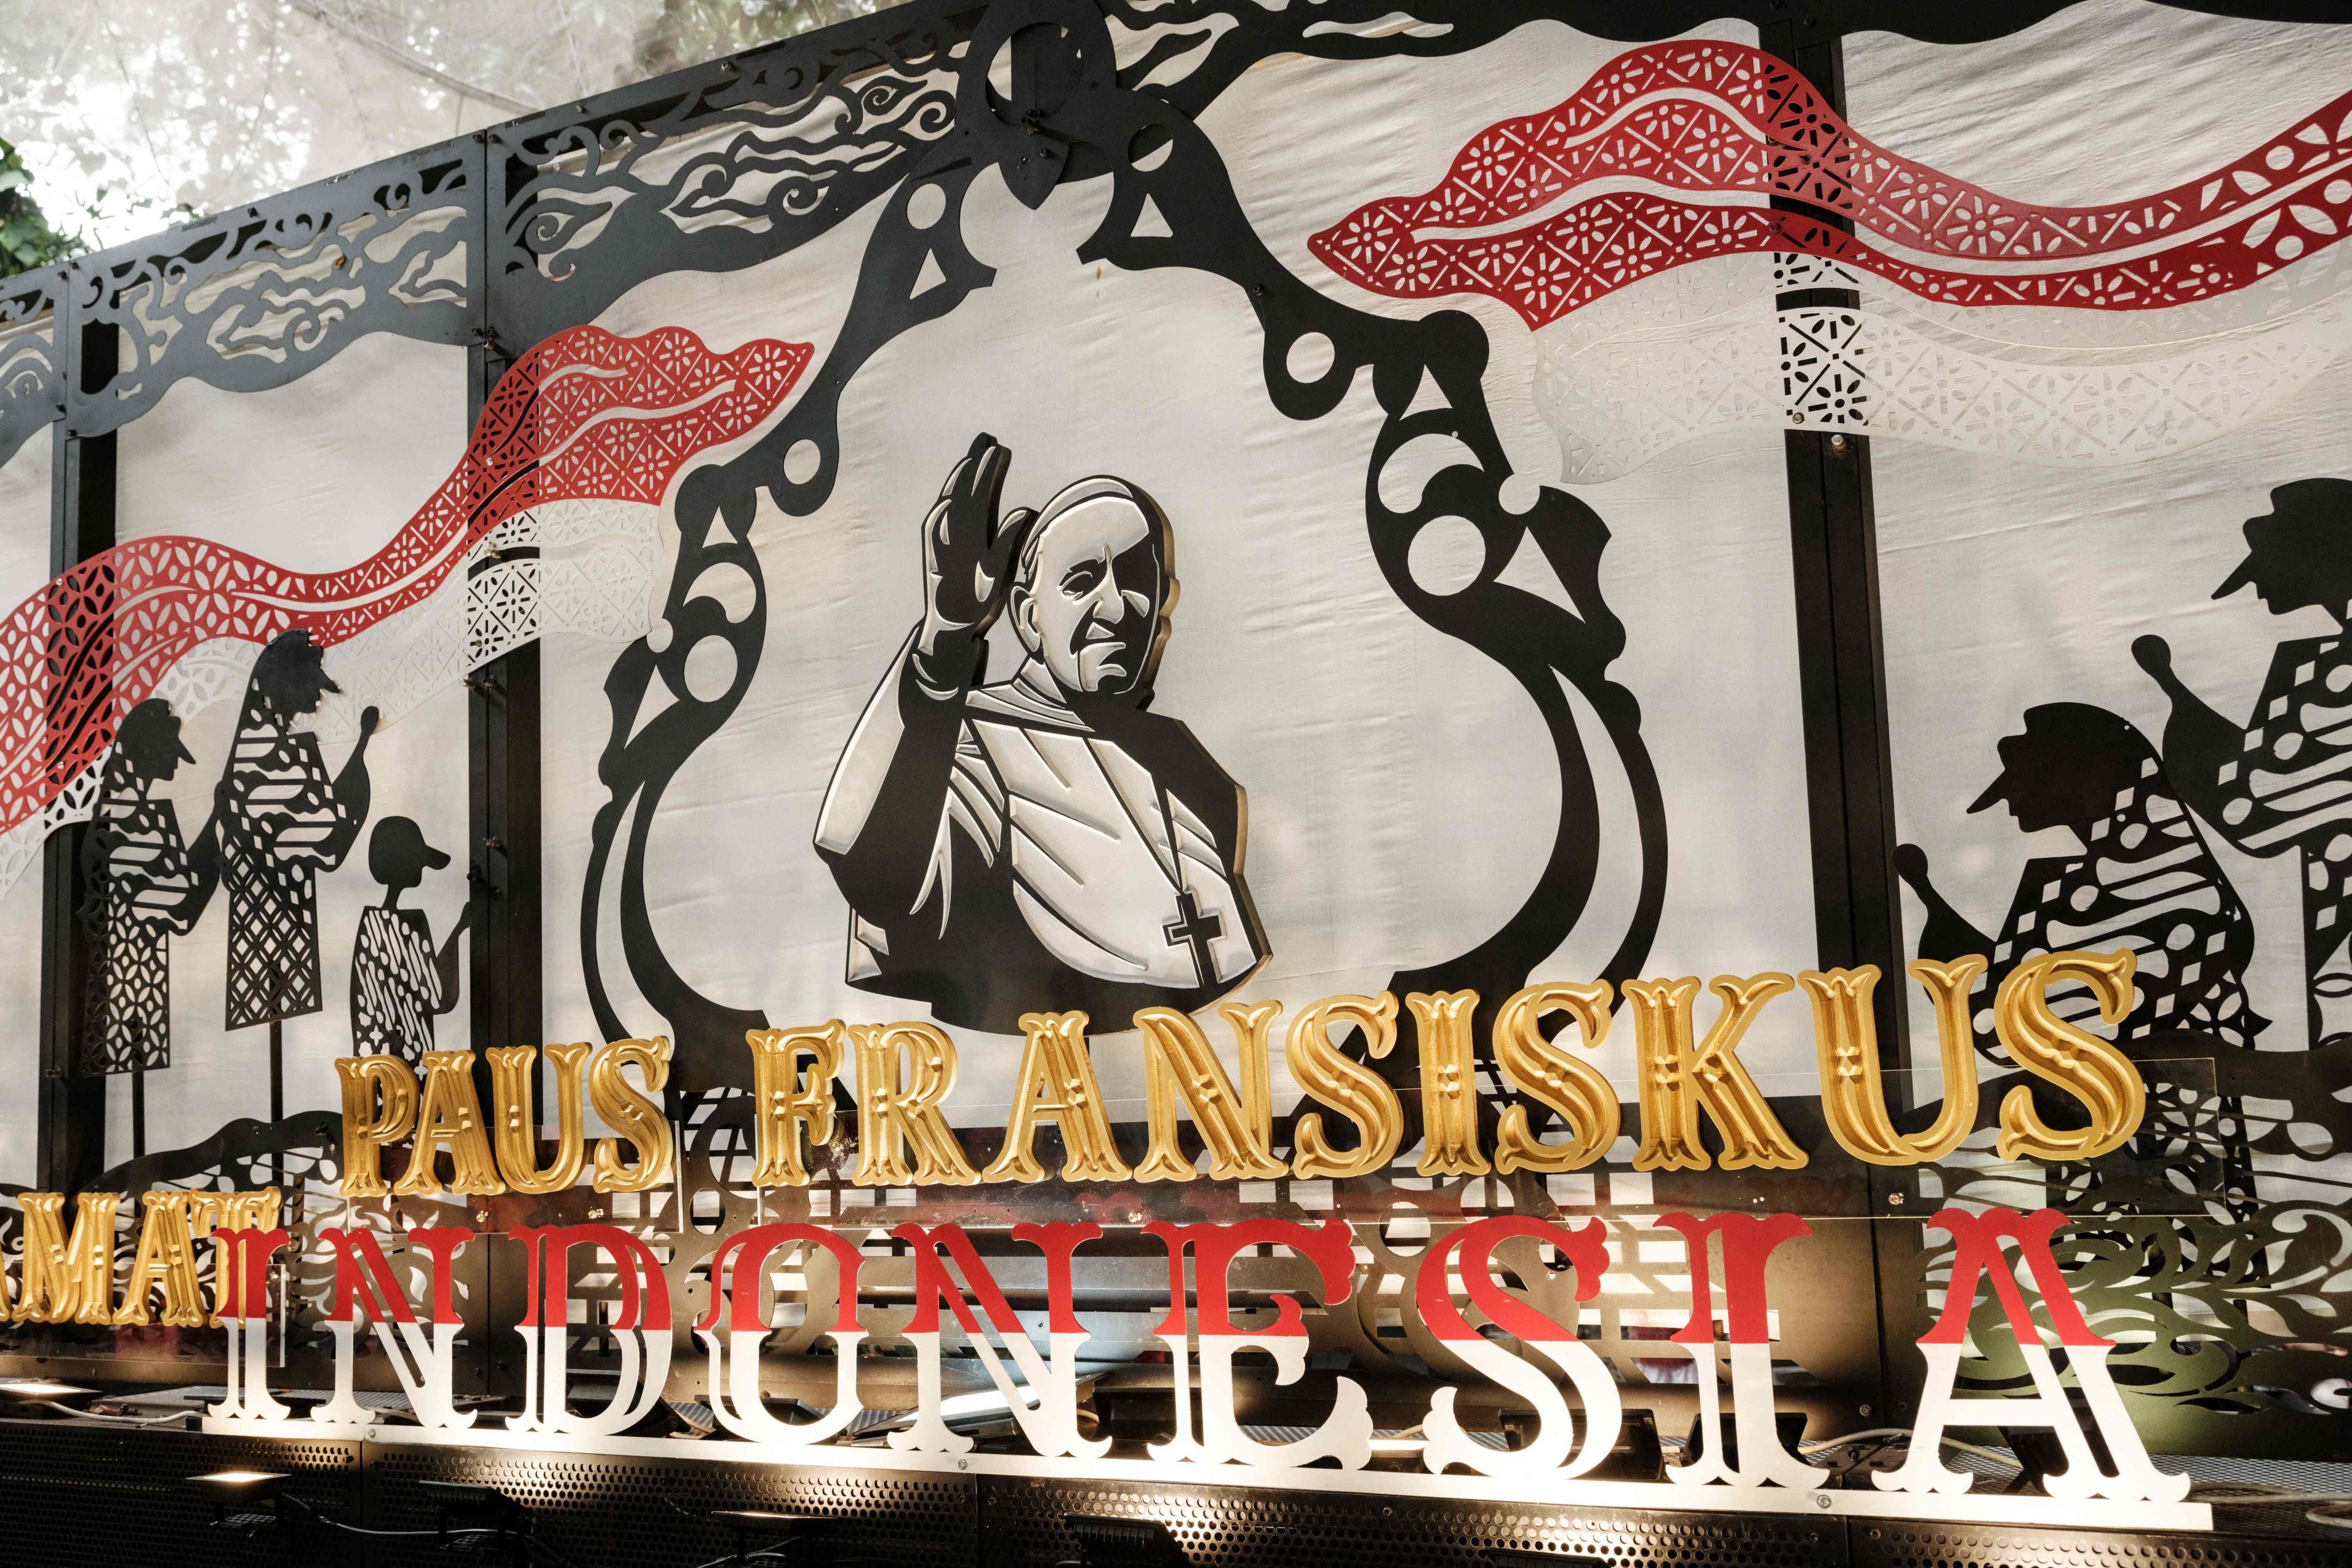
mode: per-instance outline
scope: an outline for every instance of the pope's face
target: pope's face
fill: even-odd
[[[1123,497],[1105,496],[1058,516],[1038,542],[1034,574],[1015,588],[1012,608],[1015,632],[1065,693],[1121,696],[1135,692],[1142,680],[1175,584],[1166,574],[1158,531],[1139,509]]]

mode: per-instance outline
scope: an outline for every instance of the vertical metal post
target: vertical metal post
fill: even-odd
[[[1907,1066],[1907,1028],[1901,984],[1904,949],[1897,879],[1892,868],[1895,835],[1869,442],[1856,434],[1793,430],[1785,435],[1819,956],[1822,968],[1877,963],[1885,978],[1874,995],[1881,1053],[1890,1069]],[[1837,37],[1809,37],[1808,20],[1771,25],[1762,30],[1763,47],[1792,64],[1843,114],[1844,95],[1843,49]],[[1851,289],[1811,289],[1779,295],[1778,309],[1855,307],[1859,300]],[[1833,216],[1777,197],[1775,205],[1822,219]]]
[[[85,891],[79,862],[90,826],[80,824],[53,833],[44,845],[37,1184],[42,1190],[73,1192],[87,1184],[105,1167],[106,1079],[74,1075],[86,996],[89,947],[78,913]],[[53,427],[51,575],[60,575],[115,542],[117,436],[77,437],[68,416]],[[69,387],[86,395],[101,391],[116,373],[119,336],[111,322],[80,323],[72,300],[89,280],[73,277],[55,336]],[[56,621],[48,628],[48,679],[58,682],[71,665],[85,660],[103,667],[112,659],[110,617],[96,616],[79,629]]]
[[[1876,963],[1883,977],[1873,996],[1882,1066],[1891,1072],[1897,1104],[1912,1103],[1899,891],[1892,863],[1896,840],[1870,454],[1867,438],[1853,433],[1790,430],[1785,439],[1819,961],[1823,969]],[[1890,1205],[1909,1181],[1874,1166],[1865,1169],[1879,1353],[1878,1419],[1904,1420],[1897,1409],[1918,1379],[1887,1327],[1908,1320],[1910,1302],[1895,1303],[1889,1254],[1902,1246]],[[1839,37],[1806,16],[1761,28],[1760,47],[1790,64],[1843,116],[1845,109],[1843,52]],[[1775,309],[1855,308],[1860,300],[1852,289],[1812,289],[1780,294]],[[1835,215],[1777,197],[1774,205],[1850,227]]]
[[[470,1017],[478,1088],[488,1101],[489,1076],[480,1054],[494,1047],[541,1044],[540,647],[534,641],[480,668],[469,678],[469,891],[476,906],[469,939]],[[498,143],[478,135],[478,161],[472,163],[483,220],[468,284],[477,311],[476,341],[469,351],[469,420],[476,420],[512,361],[514,352],[495,332],[490,255],[499,228],[502,172]],[[494,1331],[485,1334],[482,1373],[490,1387],[510,1387],[521,1368],[505,1328],[521,1320],[529,1282],[516,1247],[487,1247],[487,1312]],[[537,1127],[544,1102],[541,1065],[532,1075],[530,1115]]]
[[[472,846],[469,888],[478,903],[469,945],[473,969],[470,1015],[476,1052],[498,1046],[541,1043],[540,789],[540,647],[531,642],[475,670],[469,685],[469,809]],[[475,413],[509,362],[490,343],[474,346]]]

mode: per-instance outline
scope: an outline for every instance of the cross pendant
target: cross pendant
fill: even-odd
[[[1191,889],[1179,889],[1176,896],[1178,918],[1162,925],[1169,947],[1189,947],[1197,972],[1199,986],[1205,988],[1215,983],[1216,973],[1209,942],[1223,935],[1222,917],[1213,911],[1202,912]]]

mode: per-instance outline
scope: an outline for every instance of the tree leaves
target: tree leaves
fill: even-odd
[[[58,232],[30,193],[32,178],[13,144],[0,139],[0,278],[44,268],[89,248],[82,236]]]

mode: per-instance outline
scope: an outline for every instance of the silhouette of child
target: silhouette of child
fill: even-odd
[[[471,923],[470,900],[436,956],[427,917],[420,910],[399,908],[400,895],[421,883],[425,870],[446,868],[451,857],[426,843],[416,823],[404,816],[382,818],[370,836],[370,873],[389,890],[383,903],[363,910],[355,938],[350,1005],[354,1054],[395,1054],[413,1066],[434,1047],[434,1017],[452,1011],[458,1001],[458,942]]]

